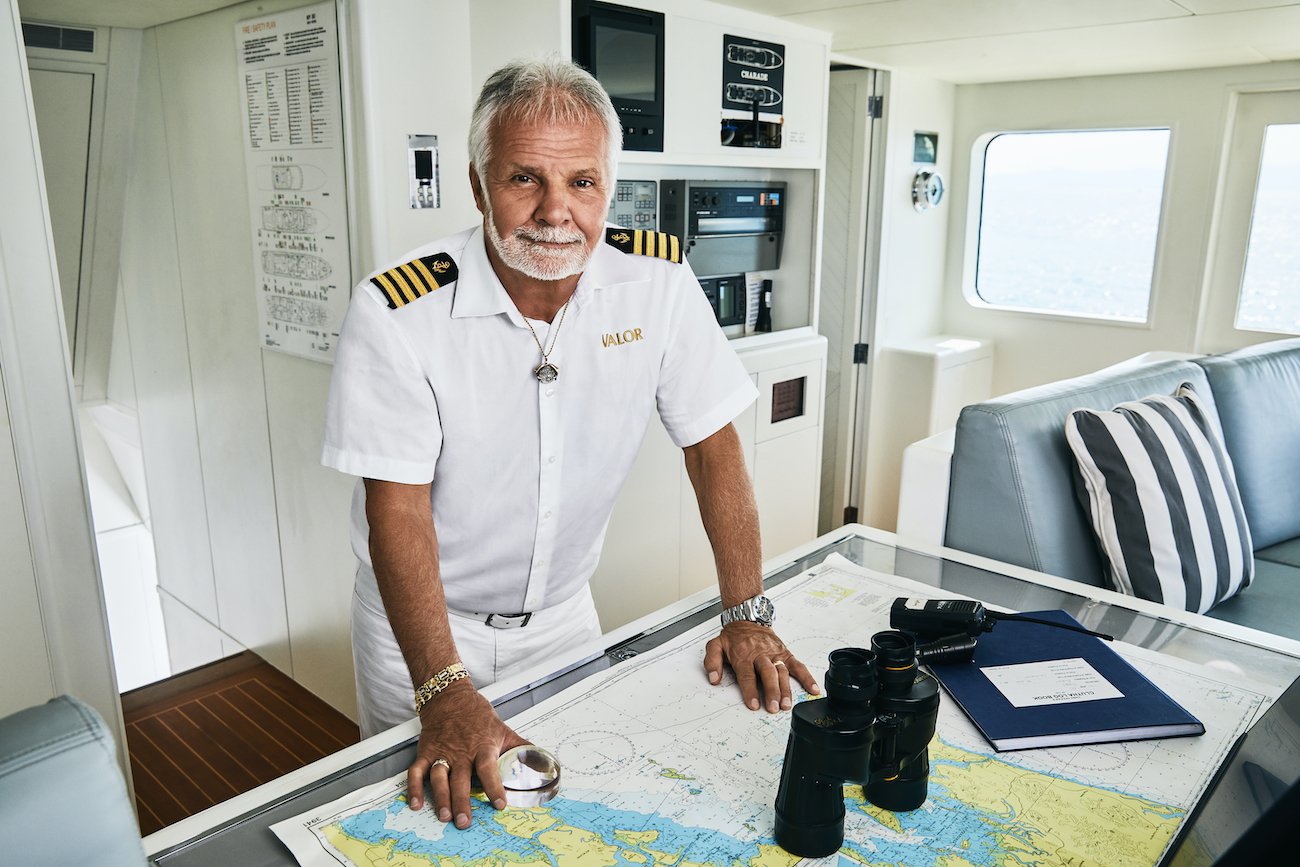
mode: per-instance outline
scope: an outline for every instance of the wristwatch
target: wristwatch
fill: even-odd
[[[724,609],[721,613],[721,622],[724,627],[732,622],[744,620],[753,622],[763,626],[772,626],[775,614],[774,604],[770,598],[761,594],[745,600],[737,605]]]

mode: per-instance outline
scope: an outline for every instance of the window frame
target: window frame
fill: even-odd
[[[1226,351],[1273,339],[1294,338],[1296,334],[1238,327],[1237,323],[1242,297],[1248,248],[1262,163],[1264,134],[1269,124],[1289,124],[1300,122],[1300,85],[1288,84],[1236,88],[1231,92],[1221,171],[1213,209],[1214,232],[1207,256],[1203,287],[1203,315],[1197,328],[1197,343],[1210,351]]]
[[[1230,325],[1235,331],[1253,333],[1287,336],[1300,336],[1300,330],[1290,331],[1242,323],[1243,307],[1246,302],[1247,277],[1250,272],[1250,260],[1256,229],[1258,225],[1260,196],[1266,167],[1264,162],[1269,132],[1274,127],[1295,127],[1300,131],[1300,118],[1293,120],[1265,120],[1260,131],[1259,152],[1256,161],[1255,181],[1250,194],[1250,206],[1241,258],[1241,265],[1236,294],[1236,305]]]
[[[1123,328],[1152,329],[1155,319],[1162,264],[1171,176],[1178,130],[1176,124],[1155,122],[1129,125],[1072,126],[991,130],[978,136],[971,145],[961,287],[963,299],[968,306],[978,309],[1065,322],[1074,322]],[[989,302],[981,296],[976,285],[983,228],[983,215],[987,150],[995,139],[1007,135],[1130,132],[1162,131],[1168,134],[1158,210],[1145,317],[1136,319]]]

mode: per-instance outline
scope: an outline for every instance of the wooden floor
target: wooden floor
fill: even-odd
[[[130,762],[142,835],[150,833],[358,741],[360,732],[354,723],[252,653],[246,652],[122,695]]]

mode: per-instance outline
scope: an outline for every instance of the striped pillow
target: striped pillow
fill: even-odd
[[[1074,410],[1066,418],[1066,437],[1076,460],[1084,499],[1117,591],[1201,613],[1246,588],[1253,578],[1254,566],[1251,540],[1232,467],[1215,415],[1207,411],[1189,384],[1184,384],[1171,396],[1156,396],[1117,405],[1112,411]]]

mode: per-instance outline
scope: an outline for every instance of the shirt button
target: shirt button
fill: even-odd
[[[553,455],[548,458],[548,463],[554,464],[553,463],[557,460],[556,456]]]
[[[550,519],[552,516],[552,512],[550,511],[546,511],[543,515],[543,519]]]
[[[544,565],[545,561],[541,559],[539,559],[534,562],[534,566],[537,567],[541,567]]]
[[[553,396],[555,392],[556,391],[552,388],[548,388],[546,391],[546,396]]]

